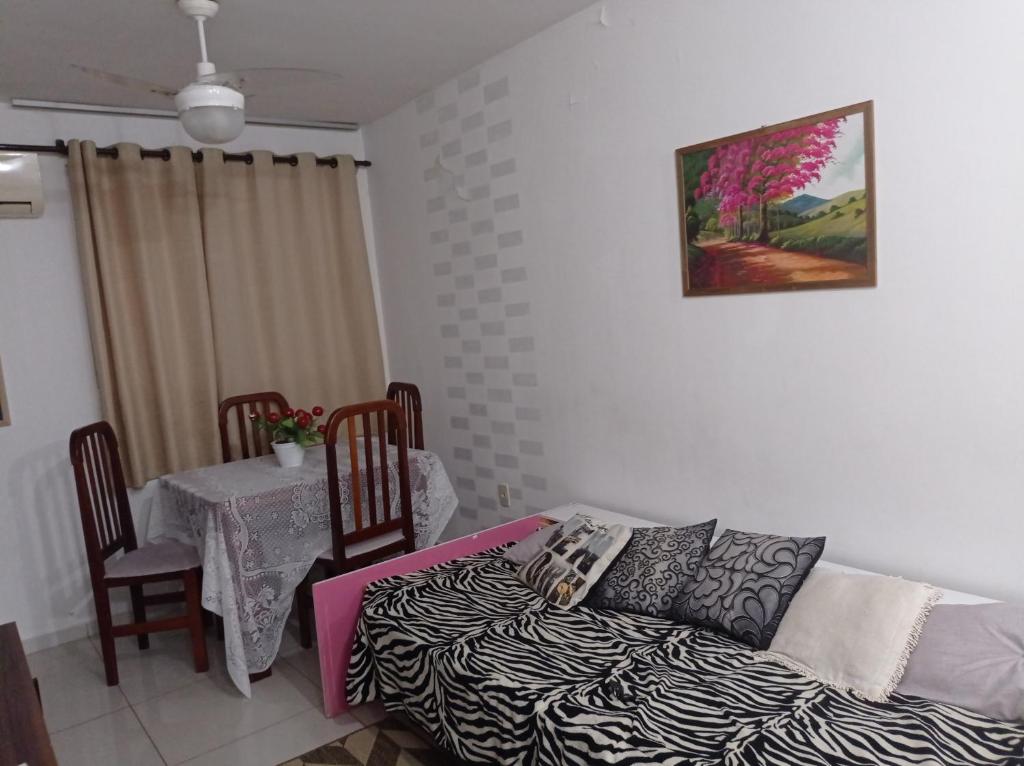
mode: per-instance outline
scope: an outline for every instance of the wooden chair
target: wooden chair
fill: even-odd
[[[404,411],[408,434],[409,448],[420,450],[424,450],[424,440],[422,420],[422,403],[419,389],[415,384],[398,382],[391,382],[388,387],[386,398],[399,404]],[[389,428],[389,441],[392,445],[397,444],[396,435],[393,430]]]
[[[123,475],[116,436],[108,422],[99,422],[75,430],[70,436],[70,457],[73,468],[97,616],[107,683],[111,686],[119,684],[114,637],[136,635],[140,650],[149,648],[149,633],[181,629],[190,630],[196,673],[206,672],[209,666],[202,620],[200,585],[201,572],[198,554],[193,547],[174,541],[138,547]],[[134,623],[114,625],[112,621],[109,591],[118,587],[130,588]],[[186,602],[187,614],[147,622],[145,610],[147,605],[179,602]],[[142,592],[144,584],[177,580],[183,581],[183,591],[146,595]],[[111,557],[123,549],[124,555],[112,561]]]
[[[256,429],[250,418],[250,413],[257,412],[265,417],[271,412],[283,413],[289,406],[284,396],[278,392],[270,391],[241,395],[228,398],[220,403],[218,413],[218,421],[222,450],[223,462],[227,463],[237,459],[247,459],[268,454],[272,451],[270,444],[269,434]],[[241,455],[237,458],[232,456],[232,437],[237,437]],[[252,450],[250,451],[250,433],[252,442]]]
[[[389,399],[347,406],[335,410],[328,419],[325,438],[329,506],[332,545],[330,557],[322,556],[317,562],[329,578],[358,569],[400,553],[412,553],[415,548],[405,414],[399,405]],[[309,616],[312,605],[312,580],[308,577],[297,591],[301,646],[308,648],[313,644]],[[338,437],[342,438],[342,458],[347,460],[351,474],[352,529],[345,529],[338,461]],[[390,481],[387,439],[380,436],[393,432],[396,438],[398,478],[398,514],[392,515],[393,488]],[[359,455],[364,457],[364,466],[360,468]]]

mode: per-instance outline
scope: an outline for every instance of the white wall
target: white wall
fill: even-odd
[[[66,446],[71,429],[99,419],[100,414],[77,256],[64,158],[41,155],[47,209],[42,219],[0,220],[0,351],[13,425],[0,429],[0,622],[15,621],[31,649],[83,634],[94,617],[79,518]],[[174,120],[99,116],[19,110],[0,104],[0,142],[46,144],[60,138],[91,138],[102,146],[127,140],[152,148],[191,143]],[[320,155],[347,153],[364,158],[361,133],[250,126],[229,150],[267,149],[282,153],[308,150]],[[371,260],[373,244],[365,172],[359,173]],[[144,511],[138,521],[145,527]]]
[[[721,527],[828,536],[827,558],[1003,598],[1024,598],[1019,549],[1024,530],[1024,263],[1018,243],[1024,144],[1021,140],[1024,6],[1012,0],[992,0],[972,13],[952,0],[890,2],[616,0],[597,6],[575,16],[364,129],[375,166],[370,180],[392,373],[418,381],[425,391],[428,447],[438,449],[460,487],[463,527],[482,526],[529,509],[575,498],[673,523],[718,516]],[[866,289],[683,299],[681,295],[674,148],[868,99],[876,104],[879,287]],[[496,340],[484,334],[483,323],[501,321],[504,307],[527,302],[529,321],[510,320]],[[509,481],[521,496],[508,514],[489,503],[498,481]],[[525,269],[526,280],[505,284],[500,274],[507,261]],[[447,181],[430,170],[439,154],[460,179]],[[481,130],[511,120],[512,134],[492,141]],[[481,285],[504,288],[499,303],[481,303]],[[488,368],[481,357],[505,353],[510,369]],[[515,193],[520,206],[500,214],[492,203]],[[527,354],[510,353],[512,337],[532,337]],[[481,188],[479,199],[464,203],[452,187]],[[515,159],[512,181],[489,166]],[[481,167],[466,163],[482,146],[491,155]],[[488,400],[489,389],[512,392],[512,402]],[[516,386],[515,371],[525,371],[535,386]],[[519,462],[496,465],[497,454],[512,454]],[[496,236],[510,231],[518,236],[502,247]]]

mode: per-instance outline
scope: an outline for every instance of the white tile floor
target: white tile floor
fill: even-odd
[[[97,639],[85,639],[29,655],[30,668],[39,681],[45,718],[61,766],[171,766],[184,763],[206,766],[273,766],[375,722],[384,715],[379,706],[364,706],[332,720],[323,716],[317,650],[303,651],[292,632],[287,632],[271,677],[253,685],[252,700],[245,699],[228,678],[223,659],[223,644],[208,636],[211,668],[207,674],[195,674],[187,632],[180,631],[151,635],[151,649],[141,653],[134,638],[118,639],[119,687],[106,687]]]

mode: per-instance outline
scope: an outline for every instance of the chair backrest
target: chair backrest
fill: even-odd
[[[102,421],[74,430],[70,438],[70,457],[73,468],[90,572],[95,581],[104,577],[104,561],[122,548],[128,552],[137,548],[137,542],[121,464],[117,439],[109,423]]]
[[[419,389],[415,384],[398,382],[391,382],[388,387],[386,398],[399,404],[402,408],[407,428],[409,448],[424,450],[424,441],[422,419],[422,403]],[[389,442],[394,445],[397,437],[393,428],[389,427]]]
[[[328,419],[325,436],[329,503],[334,564],[339,571],[356,569],[397,553],[415,551],[415,543],[410,486],[406,425],[401,407],[389,399],[346,406],[335,410]],[[347,500],[352,503],[352,528],[345,529],[342,484],[347,481],[351,478],[351,491]],[[389,461],[390,450],[386,437],[392,420],[396,441],[394,459]],[[397,466],[397,488],[391,485],[391,464]],[[396,490],[398,503],[397,513],[391,512]],[[338,464],[339,454],[345,464],[344,468]],[[376,538],[388,537],[375,546]],[[358,554],[350,550],[358,544]]]
[[[222,451],[223,462],[227,463],[237,459],[247,459],[268,454],[272,451],[269,434],[257,429],[250,416],[254,412],[266,417],[271,412],[282,413],[290,407],[284,396],[278,392],[271,391],[233,396],[219,403],[218,420]],[[232,448],[234,444],[238,446],[237,456]]]

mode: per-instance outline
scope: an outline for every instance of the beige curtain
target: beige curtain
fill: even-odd
[[[92,341],[103,412],[119,436],[128,481],[135,487],[160,474],[213,463],[219,454],[216,421],[217,395],[214,348],[202,238],[201,218],[192,158],[187,148],[173,148],[169,160],[142,159],[138,145],[119,144],[117,158],[98,157],[93,142],[70,142],[69,175]]]
[[[169,160],[142,159],[138,145],[120,144],[118,158],[98,157],[94,143],[72,141],[68,167],[103,414],[120,436],[128,481],[135,487],[156,476],[218,462],[220,453],[216,419],[217,402],[230,396],[265,390],[280,390],[295,407],[333,407],[385,396],[382,354],[352,157],[337,157],[338,167],[318,166],[313,155],[299,155],[297,165],[275,164],[269,152],[254,152],[254,163],[224,162],[221,151],[204,149],[204,162],[194,164],[189,149],[173,147]]]
[[[204,161],[196,166],[213,322],[218,388],[222,397],[263,390],[280,390],[294,407],[335,406],[384,397],[385,389],[380,339],[356,183],[356,170],[352,157],[337,157],[338,167],[318,166],[312,154],[300,154],[296,165],[275,164],[269,152],[253,152],[253,163],[224,162],[220,150],[204,150]]]

